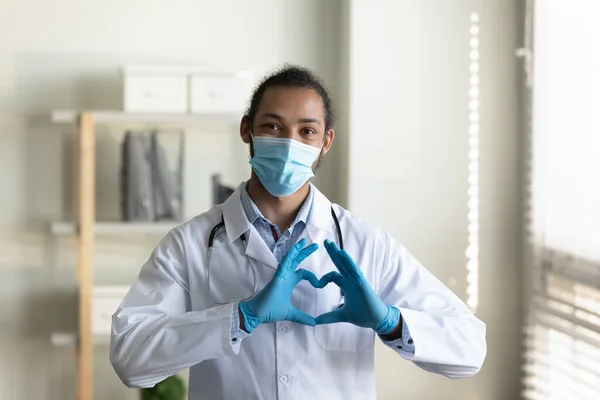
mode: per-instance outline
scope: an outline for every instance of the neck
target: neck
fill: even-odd
[[[264,187],[253,171],[247,189],[250,197],[257,206],[263,216],[277,226],[282,233],[292,224],[309,193],[309,182],[305,183],[301,188],[291,195],[284,197],[276,197],[270,194]]]

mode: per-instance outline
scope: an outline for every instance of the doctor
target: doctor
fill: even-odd
[[[173,229],[164,237],[142,268],[139,276],[113,317],[110,359],[119,377],[128,387],[149,387],[190,366],[189,399],[375,399],[374,340],[380,340],[399,356],[430,372],[453,378],[470,377],[479,371],[486,355],[485,324],[476,318],[463,303],[387,233],[368,224],[341,207],[332,203],[308,182],[323,156],[331,149],[334,139],[331,99],[319,79],[308,70],[290,65],[265,78],[252,95],[250,107],[240,124],[241,139],[250,146],[252,174],[226,202]]]

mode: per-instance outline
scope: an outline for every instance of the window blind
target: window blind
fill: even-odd
[[[527,82],[529,150],[528,155],[527,225],[528,250],[526,282],[527,311],[525,324],[524,397],[528,399],[600,399],[600,45],[600,0],[529,0],[527,23],[524,57],[528,77]]]

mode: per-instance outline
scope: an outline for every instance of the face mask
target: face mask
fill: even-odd
[[[293,194],[313,176],[312,166],[322,150],[291,139],[284,138],[256,137],[252,136],[254,154],[250,161],[254,171],[262,184],[269,193],[277,197],[284,197]]]

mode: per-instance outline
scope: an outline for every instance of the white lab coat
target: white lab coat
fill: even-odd
[[[240,341],[232,342],[230,336],[234,303],[218,304],[232,298],[250,296],[254,288],[249,259],[254,263],[259,291],[270,279],[279,263],[246,217],[240,201],[241,185],[225,203],[175,228],[164,237],[142,269],[140,275],[113,317],[110,358],[115,370],[124,383],[131,387],[150,387],[169,376],[190,367],[189,399],[299,399],[375,399],[374,362],[375,331],[345,323],[310,327],[286,321],[259,325],[252,335]],[[468,377],[478,372],[486,355],[485,324],[476,318],[458,298],[383,230],[370,226],[339,206],[333,205],[343,232],[344,246],[384,302],[399,308],[414,340],[414,356],[398,348],[399,342],[385,343],[402,358],[409,360],[425,370],[452,378]],[[321,243],[326,239],[338,241],[330,201],[314,187],[315,193],[313,206],[303,237],[321,247],[300,265],[319,276],[336,269]],[[303,280],[292,294],[292,303],[299,309],[315,316],[335,309],[341,302],[340,289],[332,283],[319,291]],[[226,228],[215,240],[209,293],[209,274],[207,262],[207,243],[210,231],[221,219],[223,214]],[[243,232],[249,240],[245,249],[240,237]]]

